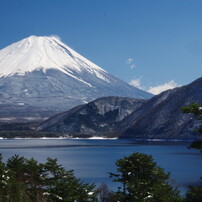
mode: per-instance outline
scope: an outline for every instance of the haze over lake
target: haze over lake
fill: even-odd
[[[113,190],[119,185],[112,182],[107,172],[115,172],[116,170],[115,161],[134,152],[139,152],[152,155],[155,161],[167,172],[171,172],[171,183],[179,187],[184,194],[187,186],[196,183],[202,175],[201,166],[202,168],[202,155],[199,151],[186,149],[190,142],[144,142],[128,140],[94,140],[80,139],[76,140],[70,139],[4,139],[0,141],[0,152],[3,156],[3,160],[5,161],[10,157],[15,154],[29,158],[33,157],[40,162],[44,162],[49,157],[58,159],[59,163],[67,169],[73,169],[75,172],[75,176],[86,182],[93,182],[98,185],[104,182],[108,184]]]

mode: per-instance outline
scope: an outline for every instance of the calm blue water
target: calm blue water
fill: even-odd
[[[202,155],[199,151],[186,149],[189,143],[176,142],[172,143],[164,142],[150,142],[150,143],[125,140],[79,140],[57,139],[13,139],[9,140],[0,140],[0,153],[2,153],[5,162],[10,157],[15,154],[29,158],[33,157],[40,162],[44,162],[49,157],[58,159],[59,163],[63,165],[67,169],[72,169],[75,171],[75,175],[86,182],[93,182],[98,185],[104,182],[108,184],[114,190],[118,185],[110,180],[107,173],[116,171],[115,161],[134,152],[140,152],[152,155],[154,159],[160,167],[164,168],[166,172],[171,172],[171,183],[175,185],[181,189],[182,193],[184,193],[188,185],[196,183],[202,175]]]

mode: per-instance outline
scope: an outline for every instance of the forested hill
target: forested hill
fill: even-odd
[[[123,120],[122,124],[120,124],[120,128],[124,128],[126,129],[122,135],[122,137],[127,138],[180,138],[184,139],[189,138],[195,138],[196,134],[193,129],[198,127],[199,123],[193,116],[194,115],[183,114],[181,110],[181,106],[186,106],[193,102],[198,103],[202,103],[202,78],[200,78],[188,85],[164,92],[159,95],[155,96],[146,102],[146,103],[136,110]]]
[[[103,97],[84,105],[81,105],[70,110],[52,117],[40,125],[36,130],[43,131],[62,132],[71,135],[76,136],[84,134],[89,135],[111,136],[116,129],[117,125],[120,121],[142,105],[147,100],[136,99],[132,98],[110,97]]]

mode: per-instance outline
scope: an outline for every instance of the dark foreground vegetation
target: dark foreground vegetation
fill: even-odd
[[[200,134],[202,135],[202,122],[201,124],[202,118],[202,104],[192,103],[188,106],[182,107],[182,111],[183,113],[192,114],[199,122],[199,124],[197,128],[195,129],[194,130]],[[200,180],[201,181],[198,185],[194,186],[190,186],[188,191],[186,195],[188,201],[199,202],[201,202],[202,200],[202,176]],[[202,140],[201,138],[196,140],[188,147],[191,148],[192,148],[200,150],[202,153]]]
[[[74,172],[71,170],[67,170],[57,163],[57,159],[48,158],[45,163],[40,163],[33,159],[29,159],[15,155],[8,159],[4,164],[1,156],[0,161],[0,202],[7,202],[76,202],[98,201],[107,202],[176,202],[180,201],[189,202],[197,202],[202,201],[201,191],[198,188],[190,189],[185,198],[180,197],[179,191],[169,183],[169,173],[165,173],[163,169],[158,166],[153,160],[152,156],[140,153],[134,153],[129,156],[123,158],[116,161],[117,173],[108,173],[114,182],[119,182],[119,186],[116,191],[110,191],[106,184],[102,184],[100,187],[96,188],[94,184],[90,184],[82,182],[74,176]]]
[[[60,201],[96,201],[97,195],[95,189],[95,185],[91,184],[84,183],[75,177],[72,170],[65,170],[62,166],[58,164],[57,160],[49,158],[47,159],[46,163],[39,163],[34,159],[28,159],[15,155],[8,160],[4,164],[1,157],[0,166],[0,201],[3,202],[40,202],[51,201],[55,202]]]

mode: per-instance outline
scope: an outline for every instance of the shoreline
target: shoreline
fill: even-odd
[[[0,137],[0,140],[9,140],[13,139],[18,140],[32,140],[36,139],[41,140],[63,140],[61,139],[68,140],[122,140],[135,141],[139,142],[143,141],[148,142],[182,142],[186,141],[187,142],[191,142],[195,140],[193,139],[164,139],[148,138],[142,139],[144,138],[128,139],[120,139],[117,137],[110,138],[97,136],[85,138],[83,137],[65,137],[61,136],[62,137],[30,137],[22,138],[24,137],[7,138]]]

